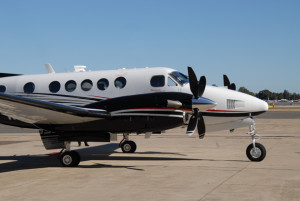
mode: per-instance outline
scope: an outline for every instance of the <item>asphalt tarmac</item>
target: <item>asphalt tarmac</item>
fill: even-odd
[[[255,118],[262,119],[300,119],[300,111],[292,111],[278,110],[280,111],[275,110],[271,110],[258,116]]]
[[[245,153],[246,148],[251,142],[250,136],[246,135],[248,128],[237,129],[232,133],[226,131],[207,133],[203,140],[199,140],[196,135],[189,137],[185,136],[185,128],[179,128],[168,131],[161,135],[153,135],[150,139],[146,139],[142,136],[130,136],[138,145],[136,153],[124,155],[118,147],[118,143],[90,143],[90,147],[78,147],[77,143],[72,143],[72,149],[77,149],[83,159],[77,168],[65,168],[61,167],[56,155],[51,151],[44,149],[38,133],[33,130],[21,129],[0,125],[0,200],[10,201],[25,200],[81,200],[141,200],[199,200],[203,201],[218,200],[300,200],[300,111],[271,111],[256,118],[257,130],[262,137],[260,141],[267,149],[267,157],[261,162],[250,162]]]

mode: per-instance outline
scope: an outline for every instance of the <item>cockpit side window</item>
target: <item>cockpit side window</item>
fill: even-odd
[[[161,87],[165,86],[165,76],[163,75],[155,75],[157,76],[153,76],[150,81],[151,86],[154,87]]]
[[[168,77],[168,86],[172,87],[173,86],[177,86],[177,84],[172,78]]]
[[[189,81],[189,80],[187,76],[177,71],[173,71],[175,72],[170,73],[170,76],[177,82],[181,85],[183,85],[190,82]]]

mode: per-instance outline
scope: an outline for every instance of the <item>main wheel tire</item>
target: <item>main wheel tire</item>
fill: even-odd
[[[135,152],[137,147],[135,142],[133,141],[126,141],[121,144],[121,148],[124,153],[133,153]]]
[[[266,154],[266,150],[264,146],[263,145],[259,143],[255,143],[255,149],[253,145],[254,144],[250,144],[247,148],[246,152],[247,156],[249,159],[249,160],[253,161],[257,161],[257,162],[261,161],[265,158]]]
[[[80,162],[80,154],[79,156],[78,152],[74,151],[65,151],[65,153],[64,151],[60,157],[60,161],[62,165],[62,166],[67,167],[73,167],[77,166]]]

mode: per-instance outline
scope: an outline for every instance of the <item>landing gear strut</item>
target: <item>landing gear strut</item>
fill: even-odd
[[[266,150],[264,146],[262,144],[258,143],[256,143],[256,138],[257,136],[259,141],[261,136],[256,133],[255,126],[255,120],[251,126],[250,124],[250,129],[248,133],[252,138],[252,143],[248,146],[246,150],[246,154],[249,160],[253,161],[257,161],[257,162],[261,161],[265,158],[266,154]]]
[[[78,166],[78,165],[80,162],[80,156],[78,152],[70,150],[70,146],[71,142],[64,142],[65,145],[60,154],[59,159],[62,165],[62,166],[67,167],[73,167]],[[65,150],[63,153],[64,148]]]
[[[119,145],[121,148],[123,153],[133,153],[135,152],[137,147],[135,142],[134,141],[130,141],[129,138],[129,134],[123,134],[124,138],[123,139],[120,143]]]

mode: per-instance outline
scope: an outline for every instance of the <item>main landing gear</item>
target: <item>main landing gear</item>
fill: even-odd
[[[80,157],[79,153],[75,151],[71,151],[70,145],[71,143],[70,141],[66,141],[65,143],[64,141],[64,146],[62,150],[60,152],[58,157],[60,162],[62,166],[67,167],[73,167],[78,166],[78,165],[80,162]],[[129,134],[123,134],[124,138],[123,139],[120,143],[119,145],[124,153],[133,153],[135,152],[137,147],[135,142],[129,140]]]
[[[73,167],[78,166],[78,165],[80,162],[80,156],[78,152],[70,150],[70,146],[71,142],[64,142],[64,147],[61,151],[59,155],[59,159],[62,165],[62,166],[67,167]]]
[[[258,162],[263,160],[264,159],[266,155],[266,151],[265,147],[261,144],[260,143],[256,143],[256,138],[257,136],[259,141],[261,136],[258,135],[255,130],[255,120],[254,122],[251,126],[250,124],[250,130],[248,133],[252,138],[252,143],[248,146],[246,150],[246,154],[249,160],[253,161],[257,161]]]
[[[130,141],[129,138],[129,134],[123,134],[124,138],[123,139],[120,143],[119,145],[121,148],[123,153],[133,153],[135,152],[137,147],[135,142],[134,141]]]

